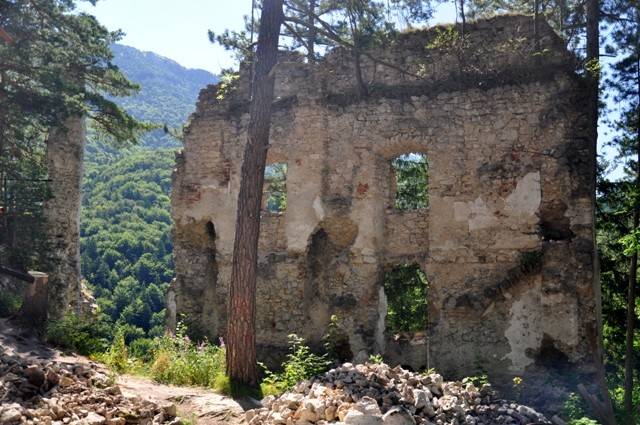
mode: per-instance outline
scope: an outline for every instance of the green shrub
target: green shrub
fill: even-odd
[[[282,365],[283,369],[280,373],[271,372],[263,365],[266,377],[263,381],[262,388],[263,394],[276,394],[287,390],[291,388],[299,382],[310,378],[326,371],[329,367],[331,363],[327,354],[320,355],[314,354],[311,350],[305,343],[304,339],[292,333],[289,338],[290,351],[285,361]]]
[[[598,425],[598,422],[592,419],[587,416],[588,409],[584,400],[577,393],[570,393],[564,405],[564,416],[568,419],[567,423],[570,425]]]
[[[330,358],[342,363],[343,362],[349,361],[353,358],[353,354],[351,350],[348,335],[344,329],[340,325],[338,315],[332,315],[326,331],[322,338],[327,353]]]
[[[582,417],[582,418],[572,420],[567,423],[570,425],[599,425],[599,422],[590,418],[586,417]]]
[[[129,345],[135,341],[140,339],[145,338],[145,332],[142,328],[126,323],[119,322],[117,328],[123,335],[126,344]]]
[[[8,317],[13,315],[19,311],[22,305],[22,297],[15,293],[4,289],[0,289],[0,317]]]
[[[226,368],[225,353],[224,347],[218,347],[206,341],[199,344],[194,343],[186,334],[186,328],[179,324],[176,336],[164,336],[157,339],[156,346],[153,351],[153,360],[150,367],[151,376],[158,382],[179,385],[195,385],[213,388],[221,391],[225,388],[215,388],[221,385]]]
[[[380,354],[373,354],[369,356],[369,362],[375,364],[382,364],[384,361],[383,356]]]
[[[120,373],[124,372],[128,370],[128,362],[129,358],[128,351],[125,341],[125,332],[121,327],[116,333],[114,341],[105,354],[101,358],[110,368]]]
[[[139,359],[147,363],[152,362],[154,357],[154,349],[156,345],[156,341],[154,339],[146,338],[141,338],[133,340],[130,344],[129,347],[130,354],[134,357]]]
[[[101,316],[93,318],[87,317],[80,317],[74,314],[69,314],[57,321],[52,321],[48,323],[46,331],[46,341],[51,344],[65,350],[75,351],[84,355],[88,355],[106,352],[109,347],[109,341],[113,339],[112,326]]]
[[[485,372],[481,374],[466,377],[462,379],[462,383],[466,385],[467,384],[473,384],[475,387],[480,388],[484,385],[489,384],[489,381],[488,376]]]
[[[622,372],[619,374],[609,374],[609,394],[611,398],[616,418],[619,423],[631,423],[640,424],[640,412],[635,408],[631,420],[626,413],[624,406],[624,397],[625,393],[624,388],[624,373]],[[637,375],[634,378],[634,385],[632,393],[633,406],[640,406],[640,381]]]

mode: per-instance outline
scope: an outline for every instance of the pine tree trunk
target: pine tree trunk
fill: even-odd
[[[595,206],[596,198],[595,190],[596,186],[597,162],[598,119],[599,113],[598,107],[599,71],[594,68],[599,62],[599,50],[600,46],[599,39],[600,0],[586,0],[586,53],[587,67],[594,72],[587,71],[588,109],[589,128],[588,133],[593,162],[592,177],[592,201]],[[602,423],[607,425],[616,423],[613,408],[609,395],[603,364],[602,330],[600,325],[598,331],[598,336],[596,356],[598,361],[601,365],[597,378],[602,402],[601,417],[597,417]],[[593,231],[594,253],[598,253],[595,245],[595,227]],[[598,274],[597,254],[593,254],[597,257],[594,272]],[[601,323],[600,317],[597,323]]]
[[[629,271],[626,328],[625,370],[624,393],[624,406],[627,424],[633,425],[634,421],[633,391],[634,355],[634,342],[635,320],[638,253],[637,248],[631,258]],[[639,109],[637,118],[636,129],[636,149],[637,153],[636,166],[636,190],[640,189],[640,109]],[[632,232],[636,231],[640,223],[640,206],[634,205]],[[640,63],[638,63],[637,87],[638,99],[640,101]]]
[[[357,93],[359,99],[363,99],[368,96],[368,91],[362,75],[361,56],[357,47],[353,49],[352,53],[354,60],[354,70],[356,79],[356,83]]]
[[[534,0],[534,48],[536,53],[540,52],[540,45],[539,24],[539,5],[540,1],[538,0]]]
[[[273,69],[277,62],[279,33],[283,17],[282,0],[265,0],[263,4],[257,45],[255,71],[251,102],[248,135],[241,172],[241,180],[237,206],[237,217],[233,256],[232,275],[230,287],[227,339],[227,372],[232,381],[256,387],[258,380],[256,358],[255,335],[255,300],[257,269],[258,241],[260,226],[260,211],[265,168],[269,137],[274,89],[274,74]]]
[[[633,392],[633,384],[634,362],[633,363],[634,349],[633,344],[635,324],[636,292],[635,288],[637,280],[638,254],[636,250],[631,258],[630,265],[628,285],[627,314],[626,321],[627,325],[626,330],[625,371],[624,390],[624,406],[626,418],[626,423],[630,425],[634,425]],[[633,226],[632,231],[638,228],[640,216],[636,205],[633,215]],[[635,183],[638,184],[638,179]]]
[[[459,2],[461,21],[461,35],[463,36],[465,35],[466,23],[466,19],[464,5],[464,0],[460,0]]]
[[[315,61],[315,44],[316,36],[315,21],[314,16],[316,12],[316,0],[309,0],[309,11],[307,19],[308,26],[307,33],[307,38],[306,42],[308,50],[307,55],[310,64]]]

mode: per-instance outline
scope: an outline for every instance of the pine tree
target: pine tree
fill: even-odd
[[[277,63],[278,45],[280,29],[283,17],[282,0],[263,0],[256,54],[255,71],[250,109],[250,118],[247,143],[244,154],[238,202],[229,303],[227,339],[227,373],[232,381],[256,387],[258,380],[255,345],[255,313],[258,246],[258,240],[260,228],[260,212],[270,128],[275,78],[274,68]]]
[[[623,215],[630,218],[630,227],[626,236],[621,239],[626,248],[625,252],[629,257],[628,278],[626,300],[627,304],[624,367],[624,410],[627,424],[632,424],[636,415],[633,402],[634,374],[634,346],[636,314],[638,251],[640,247],[640,205],[638,197],[640,193],[640,7],[636,2],[624,0],[608,3],[605,15],[610,25],[610,43],[606,50],[617,58],[611,68],[611,75],[605,82],[608,89],[614,93],[613,99],[620,108],[620,118],[612,124],[618,133],[611,143],[617,150],[618,159],[623,162],[629,184],[625,186],[627,202],[623,205]]]
[[[23,181],[27,178],[22,169],[37,170],[33,186],[58,172],[53,161],[46,164],[44,160],[45,140],[51,141],[45,147],[50,155],[57,149],[65,153],[54,141],[63,140],[65,132],[76,137],[73,154],[68,153],[66,158],[76,169],[78,192],[82,170],[82,155],[84,140],[82,118],[88,117],[92,131],[112,141],[121,143],[136,140],[139,134],[151,127],[138,121],[115,104],[111,97],[133,94],[138,87],[128,81],[112,62],[111,44],[121,37],[121,32],[110,32],[98,23],[94,17],[76,11],[74,0],[0,0],[0,27],[5,35],[0,40],[0,156],[1,180]],[[41,228],[45,219],[43,212],[56,207],[56,203],[43,203],[48,197],[48,190],[42,190],[34,204],[42,206],[35,214],[25,211],[15,211],[17,216],[38,217],[34,224]],[[74,203],[75,211],[69,211],[70,216],[78,216],[79,203]],[[53,182],[48,189],[55,189],[58,182]],[[57,290],[51,290],[52,297],[57,298]],[[72,132],[66,126],[74,121]],[[45,228],[38,235],[48,233]],[[4,193],[3,198],[13,195]],[[3,226],[6,233],[12,233]]]

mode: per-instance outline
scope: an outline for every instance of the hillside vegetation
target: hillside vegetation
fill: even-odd
[[[108,323],[104,329],[122,328],[128,342],[142,337],[162,334],[164,315],[164,295],[168,284],[173,276],[170,205],[171,173],[174,166],[174,153],[180,142],[159,128],[142,137],[141,146],[117,148],[103,144],[91,132],[87,148],[81,226],[81,263],[83,275],[92,289],[99,305],[102,319]],[[180,128],[194,110],[200,88],[217,81],[217,77],[207,71],[186,69],[173,61],[150,52],[142,52],[129,46],[113,45],[115,62],[129,79],[141,86],[140,93],[131,97],[116,98],[117,102],[138,119],[173,128]]]
[[[134,326],[135,333],[142,335],[156,327],[152,334],[161,333],[163,317],[164,297],[166,286],[173,276],[172,245],[170,236],[171,220],[169,209],[169,196],[173,163],[173,151],[165,149],[152,151],[146,149],[131,152],[121,159],[106,165],[87,164],[83,205],[81,238],[83,275],[91,283],[101,308],[114,322]]]
[[[138,119],[164,125],[173,128],[180,128],[186,121],[195,108],[195,104],[200,90],[209,84],[217,83],[218,77],[204,70],[188,69],[169,59],[151,52],[142,52],[132,47],[116,44],[111,47],[115,56],[114,61],[126,76],[132,81],[140,85],[141,89],[139,93],[130,97],[120,97],[116,102]],[[152,148],[171,147],[179,146],[179,142],[161,130],[155,130],[143,137],[143,146]]]

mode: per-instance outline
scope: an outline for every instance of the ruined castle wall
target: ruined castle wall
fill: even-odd
[[[260,243],[257,318],[257,339],[263,361],[276,360],[286,347],[288,334],[296,333],[318,346],[333,314],[337,314],[357,361],[382,352],[388,361],[417,368],[434,367],[451,378],[486,370],[497,385],[507,388],[513,375],[525,376],[524,396],[540,405],[557,406],[574,377],[591,382],[598,366],[597,293],[594,285],[593,216],[593,153],[585,136],[587,123],[580,82],[572,71],[572,61],[550,29],[543,26],[541,43],[550,52],[541,57],[531,55],[532,19],[513,15],[469,25],[468,53],[474,55],[473,67],[448,52],[424,47],[434,40],[434,31],[410,33],[377,56],[404,69],[404,73],[366,58],[365,71],[371,95],[363,100],[356,99],[348,55],[338,49],[319,65],[309,65],[294,57],[284,57],[278,67],[276,110],[273,117],[268,163],[287,162],[287,210],[281,214],[263,213]],[[220,100],[215,86],[203,90],[177,162],[172,196],[176,279],[170,290],[177,311],[208,337],[224,336],[241,162],[247,132],[247,75],[242,76],[238,90]],[[386,299],[382,285],[383,272],[396,264],[417,262],[429,280],[429,328],[423,333],[399,339],[385,329]],[[390,160],[409,151],[425,153],[429,163],[429,208],[400,212],[393,207],[394,188]],[[539,382],[554,383],[542,399]]]
[[[48,249],[46,259],[45,272],[49,275],[48,286],[48,315],[51,320],[59,319],[68,311],[70,306],[79,306],[81,297],[80,250],[80,208],[81,204],[84,150],[86,138],[85,118],[81,116],[71,116],[59,127],[52,129],[47,138],[46,160],[49,179],[50,198],[46,200],[43,212],[44,219],[46,224]]]

